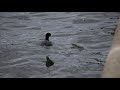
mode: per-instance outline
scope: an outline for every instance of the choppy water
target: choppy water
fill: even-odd
[[[120,15],[120,13],[112,12],[0,12],[0,77],[3,78],[39,78],[89,78],[100,77],[106,58],[107,55],[110,48],[113,36],[111,34],[116,27],[118,19]],[[49,38],[55,44],[51,47],[41,47],[40,45],[40,41],[44,40],[44,36],[46,32],[49,32],[53,35]],[[48,68],[45,66],[46,56],[49,56],[50,59],[54,61],[54,66],[52,66]]]

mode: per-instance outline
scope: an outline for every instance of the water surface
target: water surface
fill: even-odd
[[[0,77],[3,78],[59,78],[91,78],[100,77],[107,55],[111,45],[113,36],[111,34],[114,30],[115,29],[117,24],[118,18],[120,14],[115,12],[69,12],[71,13],[63,12],[0,12]],[[41,41],[44,40],[45,33],[46,33],[49,32],[53,35],[49,39],[55,44],[51,47],[41,47],[40,44]],[[46,56],[49,56],[50,59],[54,61],[55,64],[49,68],[45,67]]]

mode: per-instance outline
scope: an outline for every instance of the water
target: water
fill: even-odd
[[[0,12],[0,78],[56,78],[91,78],[100,77],[102,72],[105,61],[111,45],[113,36],[111,34],[114,30],[115,29],[117,24],[118,18],[120,15],[120,13],[114,12]],[[44,40],[45,33],[46,33],[49,32],[53,35],[49,39],[55,44],[51,47],[41,47],[40,44],[41,41]],[[49,57],[53,62],[54,60],[54,65],[48,68],[45,66],[46,56],[50,56]]]

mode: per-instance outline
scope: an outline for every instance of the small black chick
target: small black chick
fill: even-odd
[[[54,63],[52,60],[51,61],[47,55],[46,57],[47,61],[46,62],[46,66],[49,67],[55,64]]]

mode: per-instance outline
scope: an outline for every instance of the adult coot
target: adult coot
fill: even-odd
[[[52,46],[53,45],[51,41],[49,41],[49,37],[51,36],[51,33],[46,33],[45,37],[45,41],[43,41],[41,42],[41,46]]]

